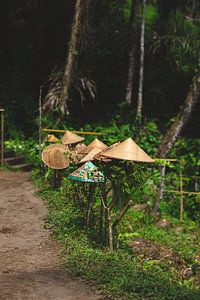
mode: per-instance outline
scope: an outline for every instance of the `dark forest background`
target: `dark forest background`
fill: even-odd
[[[74,12],[75,0],[2,0],[0,14],[0,34],[1,38],[0,57],[0,105],[6,109],[7,122],[10,130],[14,128],[23,132],[27,135],[32,135],[37,126],[35,120],[38,115],[38,101],[40,85],[43,85],[43,102],[48,91],[49,85],[48,78],[52,71],[62,69],[65,64]],[[75,76],[70,95],[70,121],[78,128],[87,123],[108,121],[114,113],[128,122],[133,121],[125,116],[130,113],[122,108],[125,97],[129,62],[130,40],[130,15],[131,1],[121,0],[89,0],[89,11],[87,16],[83,16],[83,24],[79,38],[74,69]],[[146,23],[145,38],[143,113],[143,119],[155,119],[161,131],[165,130],[178,112],[186,97],[193,79],[199,68],[200,30],[200,6],[199,1],[185,0],[158,0],[147,2],[145,18]],[[139,63],[139,44],[141,17],[141,4],[138,0],[135,40],[136,49],[135,56],[135,63],[134,90],[131,109],[134,113],[137,98]],[[199,117],[200,113],[199,101],[183,133],[187,137],[199,137],[200,127]],[[86,77],[96,84],[97,90],[94,100],[89,93],[85,92],[83,102],[76,87],[76,79]]]

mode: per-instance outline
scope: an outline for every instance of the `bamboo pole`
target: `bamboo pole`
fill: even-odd
[[[155,160],[162,161],[176,162],[178,161],[178,159],[174,159],[166,158],[167,159],[161,158],[155,158]]]
[[[182,170],[182,166],[180,161],[180,221],[182,224],[183,218],[183,185]]]
[[[41,157],[41,152],[42,152],[41,148],[42,136],[42,90],[43,86],[41,84],[40,88],[39,99],[39,154]]]
[[[4,109],[0,109],[1,115],[1,167],[3,167],[4,163],[4,111],[5,111]]]
[[[78,134],[93,135],[103,135],[103,133],[96,132],[92,132],[76,131],[72,131],[70,132]],[[60,133],[64,133],[68,130],[64,130],[52,129],[51,129],[46,128],[42,129],[42,131],[47,132],[55,132]]]
[[[177,194],[183,193],[181,194],[195,195],[200,195],[200,192],[192,192],[182,191],[181,193],[179,189],[179,191],[175,190],[164,190],[164,192],[175,193],[179,193]]]

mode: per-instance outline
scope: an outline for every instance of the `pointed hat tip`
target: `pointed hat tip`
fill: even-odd
[[[152,163],[155,162],[147,153],[145,153],[130,137],[124,141],[116,146],[107,150],[105,150],[102,154],[102,155],[110,158],[122,160],[126,160],[138,162]]]
[[[83,141],[85,138],[78,135],[68,130],[68,132],[67,130],[62,138],[62,144],[64,144],[64,145],[77,143]]]

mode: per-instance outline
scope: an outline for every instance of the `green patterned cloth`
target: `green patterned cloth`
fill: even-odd
[[[91,162],[86,162],[86,163],[75,171],[70,175],[68,177],[69,179],[77,181],[86,182],[90,182],[94,183],[103,182],[105,181],[105,178],[102,172],[98,170],[96,166]]]

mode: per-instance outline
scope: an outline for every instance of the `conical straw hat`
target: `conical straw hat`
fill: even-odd
[[[52,134],[48,134],[44,141],[47,142],[58,142],[58,138],[54,135]]]
[[[48,146],[43,150],[42,155],[42,160],[44,163],[44,164],[53,169],[62,169],[67,168],[70,162],[69,157],[68,159],[67,154],[69,150],[64,146],[60,144],[55,144],[53,145]]]
[[[111,149],[112,149],[121,143],[119,142],[117,142],[103,150],[95,155],[94,154],[94,159],[99,160],[104,162],[108,162],[112,160],[111,159],[105,156],[104,157],[104,153]]]
[[[128,139],[118,145],[117,146],[105,151],[104,152],[102,155],[107,157],[122,160],[126,160],[140,162],[150,163],[154,163],[155,161],[142,150],[131,138],[128,138]]]
[[[63,137],[62,138],[62,144],[65,145],[77,143],[82,141],[86,138],[81,137],[76,134],[71,132],[72,131],[66,131]]]
[[[97,183],[100,182],[104,182],[105,180],[105,178],[102,172],[98,170],[96,166],[92,163],[91,162],[87,162],[79,168],[70,175],[69,174],[68,178],[76,181],[89,182]]]
[[[89,153],[92,149],[96,148],[100,148],[98,149],[103,150],[107,148],[107,145],[102,142],[98,139],[97,138],[91,142],[86,148],[84,151],[84,153]]]
[[[79,154],[80,152],[81,154],[84,153],[84,149],[85,150],[87,146],[83,143],[81,142],[76,145],[74,150]]]
[[[86,156],[81,159],[79,163],[85,163],[85,162],[94,160],[94,156],[98,153],[102,151],[98,148],[96,147],[92,149]]]

